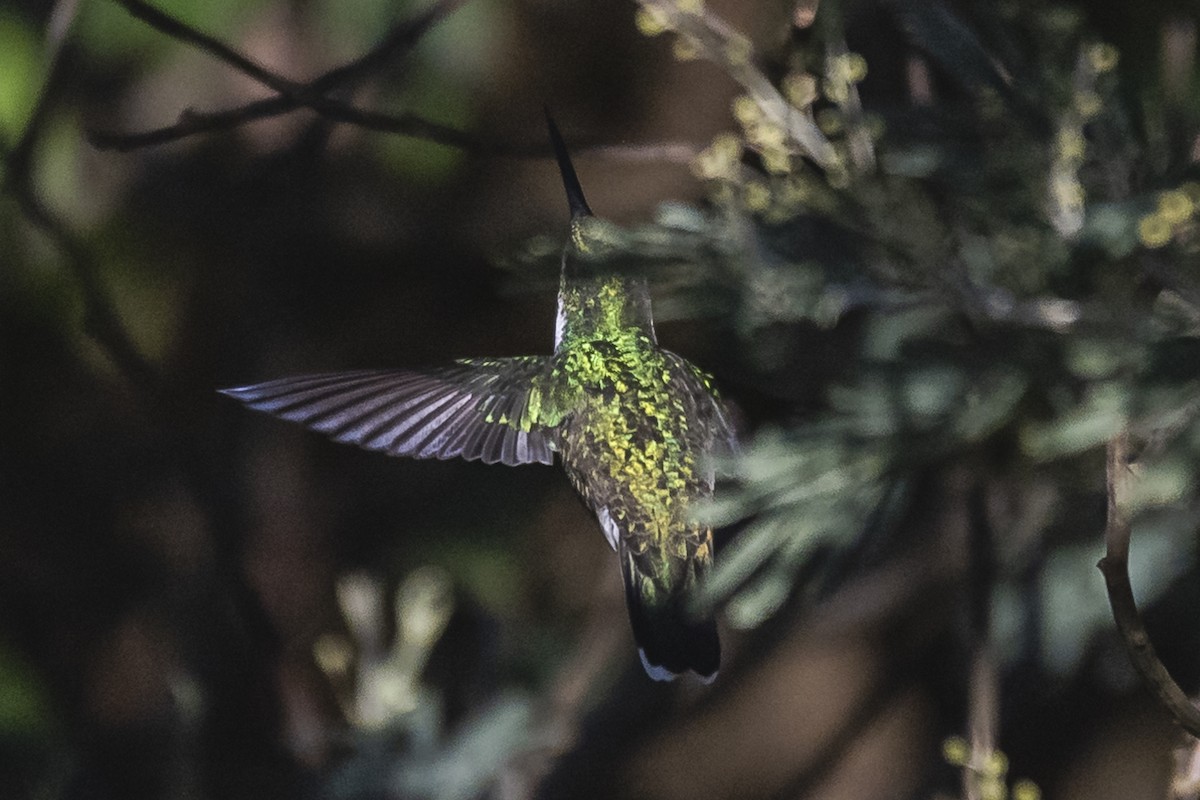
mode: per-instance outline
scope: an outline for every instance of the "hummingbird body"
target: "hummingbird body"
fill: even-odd
[[[509,464],[551,463],[556,452],[574,488],[594,513],[620,561],[630,619],[644,667],[651,677],[663,681],[689,670],[707,680],[715,676],[719,663],[719,645],[714,620],[697,618],[689,600],[712,567],[712,530],[694,520],[694,504],[712,493],[714,477],[710,457],[715,447],[732,446],[733,434],[711,378],[684,359],[657,346],[645,278],[602,268],[612,228],[591,215],[557,129],[549,122],[572,213],[570,236],[564,252],[553,355],[459,360],[454,366],[420,371],[369,371],[289,378],[225,391],[252,407],[305,424],[336,439],[396,455],[445,458],[457,457]]]

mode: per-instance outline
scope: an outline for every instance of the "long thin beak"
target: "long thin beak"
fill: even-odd
[[[563,184],[567,197],[572,219],[593,215],[584,196],[579,180],[560,132],[547,107],[545,111],[550,139],[555,153]]]

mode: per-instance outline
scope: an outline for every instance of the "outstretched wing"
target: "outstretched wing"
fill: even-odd
[[[529,426],[526,409],[531,387],[548,369],[549,357],[533,357],[463,360],[447,367],[407,371],[362,371],[293,377],[221,391],[253,408],[325,433],[336,440],[397,456],[446,459],[457,458],[510,465],[553,462],[553,454],[547,430]]]

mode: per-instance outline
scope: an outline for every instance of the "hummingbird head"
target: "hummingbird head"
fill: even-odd
[[[589,270],[574,262],[583,261],[599,263],[619,250],[621,242],[620,230],[616,225],[594,216],[587,202],[563,138],[547,108],[546,117],[549,135],[559,168],[571,215],[570,240],[565,254],[570,265],[567,271],[573,274],[587,274]]]
[[[561,134],[547,109],[546,116],[549,135],[557,160],[571,215],[569,237],[562,254],[558,322],[555,340],[556,352],[569,332],[589,331],[594,334],[601,330],[636,327],[644,330],[651,342],[655,341],[648,289],[644,277],[621,269],[621,263],[628,260],[628,237],[621,227],[592,215]]]

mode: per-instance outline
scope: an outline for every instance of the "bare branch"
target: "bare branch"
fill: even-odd
[[[1192,737],[1200,738],[1200,712],[1169,674],[1154,650],[1134,598],[1128,572],[1128,557],[1131,534],[1131,523],[1128,506],[1129,454],[1128,434],[1122,433],[1110,441],[1107,448],[1107,493],[1106,556],[1097,564],[1104,576],[1114,618],[1132,663],[1161,704]]]
[[[279,115],[296,109],[299,104],[293,97],[275,97],[252,102],[240,107],[216,112],[198,112],[188,109],[182,112],[178,121],[174,124],[150,130],[132,133],[121,133],[91,129],[87,130],[87,138],[90,144],[98,149],[125,152],[175,141],[202,133],[232,129],[257,120]]]
[[[392,57],[405,53],[420,40],[427,30],[458,9],[466,0],[440,0],[423,13],[413,18],[397,23],[376,46],[358,58],[342,66],[330,70],[310,83],[308,88],[315,92],[327,92],[335,88],[345,88],[356,85],[364,79],[378,72]]]
[[[145,390],[158,389],[156,370],[140,352],[122,325],[118,315],[99,277],[99,269],[91,253],[60,218],[42,201],[32,183],[32,153],[46,120],[52,96],[61,83],[62,71],[61,49],[55,32],[69,28],[77,6],[68,3],[57,6],[52,16],[50,67],[28,122],[15,145],[7,151],[0,151],[6,170],[4,189],[13,196],[25,217],[55,244],[65,256],[68,267],[74,273],[83,297],[86,315],[85,329],[107,354],[126,378]]]
[[[88,132],[88,141],[97,148],[125,152],[180,140],[198,134],[234,129],[248,123],[292,112],[301,108],[308,108],[328,119],[380,132],[409,136],[474,152],[503,152],[513,154],[524,152],[521,148],[501,145],[492,146],[462,131],[427,120],[417,115],[407,113],[395,115],[363,110],[329,98],[310,99],[305,96],[291,95],[267,98],[235,108],[214,112],[184,111],[177,122],[168,126],[135,133],[120,133],[92,130]]]
[[[988,766],[996,756],[999,733],[999,678],[992,642],[992,596],[996,581],[995,544],[986,509],[982,486],[975,485],[961,497],[964,535],[968,556],[967,587],[971,634],[971,664],[968,682],[968,742],[970,746],[969,760],[963,769],[963,787],[965,800],[980,800],[991,795],[991,789],[997,776]]]
[[[213,112],[184,111],[175,124],[146,131],[126,134],[91,130],[88,134],[89,141],[97,148],[125,151],[176,141],[196,134],[232,129],[250,122],[307,108],[332,121],[351,124],[371,130],[413,137],[477,152],[486,150],[512,152],[516,148],[490,147],[466,133],[429,121],[410,113],[388,114],[360,109],[328,95],[336,91],[349,91],[382,67],[392,58],[410,49],[429,28],[459,6],[465,0],[442,0],[420,15],[395,25],[377,45],[361,57],[324,73],[308,83],[297,83],[266,68],[214,38],[140,0],[114,0],[132,15],[165,34],[200,49],[276,92],[277,96],[248,103],[239,107]]]
[[[85,330],[101,347],[125,377],[142,389],[157,393],[160,388],[157,372],[148,360],[143,356],[125,330],[116,311],[98,275],[98,268],[90,252],[56,215],[41,201],[23,180],[9,183],[9,188],[26,218],[40,230],[65,254],[68,266],[75,275],[82,294],[86,311]]]
[[[296,85],[281,77],[212,37],[190,26],[141,0],[112,0],[133,16],[170,37],[193,46],[213,56],[237,70],[281,94],[288,95]]]

